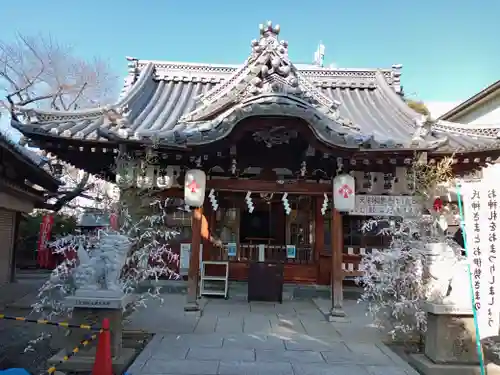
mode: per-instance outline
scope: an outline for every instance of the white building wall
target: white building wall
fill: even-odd
[[[457,118],[457,122],[464,124],[478,125],[495,124],[500,124],[500,93],[487,101],[483,102],[480,106],[476,107],[471,111],[464,114]]]

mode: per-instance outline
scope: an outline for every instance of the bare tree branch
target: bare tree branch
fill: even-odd
[[[76,55],[70,46],[59,43],[50,36],[27,36],[19,34],[14,42],[8,42],[0,40],[0,110],[5,109],[14,119],[18,119],[20,109],[31,109],[36,108],[60,111],[67,111],[88,108],[110,103],[116,93],[117,85],[117,76],[113,74],[108,64],[103,60],[95,58],[90,60],[84,59]],[[81,181],[70,184],[75,188],[69,191],[61,189],[56,196],[48,194],[47,199],[51,201],[56,200],[54,204],[46,202],[44,208],[57,211],[74,199],[94,187],[89,185],[89,175],[85,174]]]
[[[105,61],[96,58],[89,60],[82,59],[75,55],[71,47],[56,42],[53,38],[40,36],[32,37],[18,35],[17,41],[10,43],[0,41],[0,90],[5,92],[7,103],[6,107],[13,113],[19,108],[34,105],[38,108],[42,108],[65,111],[77,108],[88,108],[96,105],[109,103],[116,92],[117,77],[113,74]]]
[[[55,203],[45,203],[39,208],[50,210],[55,212],[59,211],[67,204],[87,190],[87,184],[89,180],[90,176],[87,172],[75,188],[58,199],[57,199]]]

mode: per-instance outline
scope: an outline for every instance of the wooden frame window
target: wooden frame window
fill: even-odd
[[[380,232],[383,228],[385,222],[381,222],[378,227],[374,227],[369,231],[363,231],[363,226],[366,221],[373,219],[372,217],[366,216],[352,216],[345,214],[342,221],[343,223],[344,246],[361,247],[374,247],[379,248],[389,246],[390,242],[390,236],[381,235]],[[332,240],[331,231],[331,214],[329,209],[324,217],[324,250],[330,253]]]

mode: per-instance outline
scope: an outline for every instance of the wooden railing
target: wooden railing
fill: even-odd
[[[372,249],[378,248],[374,246],[370,247],[349,246],[345,246],[344,248],[342,260],[342,268],[344,272],[344,277],[350,278],[360,276],[362,275],[362,271],[359,270],[359,266],[361,262],[364,255],[371,253]]]
[[[310,264],[314,263],[314,258],[312,248],[311,246],[300,246],[296,247],[296,254],[295,258],[287,258],[286,245],[264,245],[264,260],[268,262],[283,262],[287,264]],[[227,245],[225,245],[223,250],[221,250],[219,255],[218,260],[225,260],[239,262],[251,262],[259,260],[259,244],[240,244],[238,248],[235,256],[228,256]]]

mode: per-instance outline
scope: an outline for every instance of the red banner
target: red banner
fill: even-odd
[[[52,253],[50,249],[48,249],[47,244],[50,239],[52,228],[54,221],[54,217],[51,215],[44,215],[42,219],[42,223],[40,225],[40,232],[38,244],[37,255],[37,261],[38,265],[42,268],[53,268],[53,257]]]
[[[118,231],[119,229],[118,215],[115,213],[111,213],[110,216],[110,225],[112,229]]]

